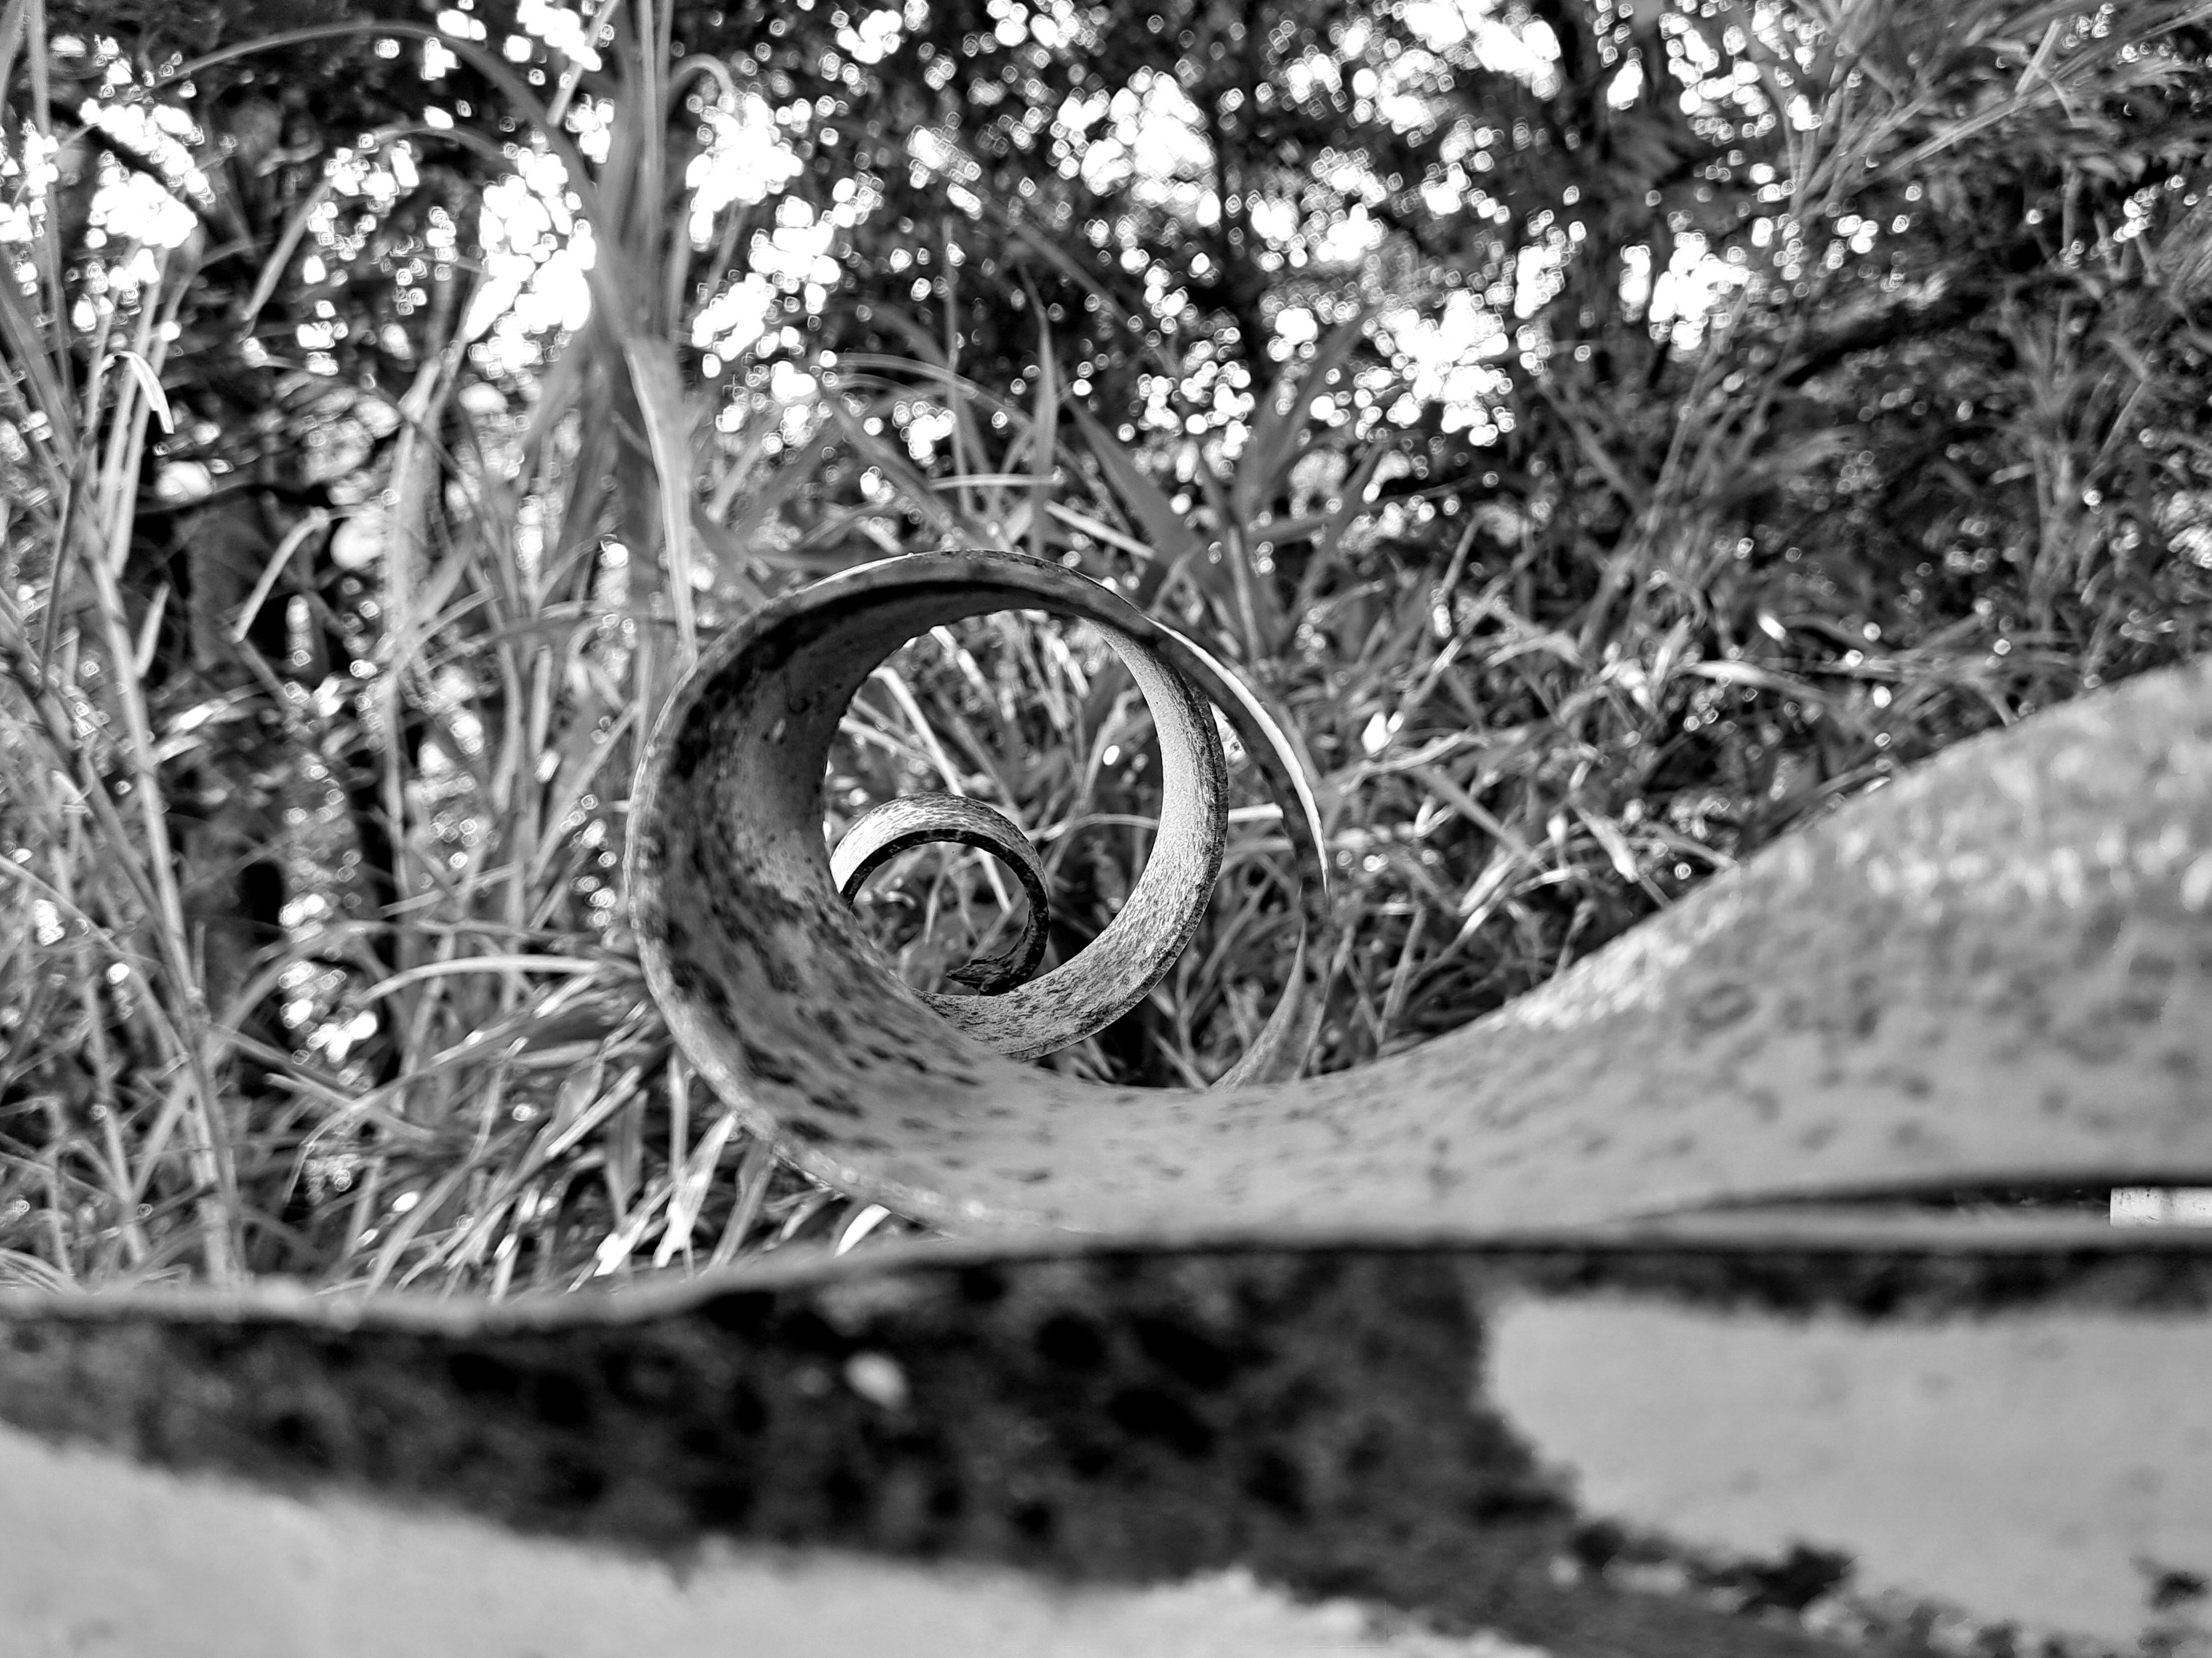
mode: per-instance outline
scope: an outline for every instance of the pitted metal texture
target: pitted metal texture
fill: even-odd
[[[641,767],[628,877],[647,976],[684,1048],[725,1099],[814,1175],[951,1230],[1048,1227],[1150,1238],[1182,1231],[1480,1239],[1530,1227],[1598,1226],[1748,1204],[1973,1187],[2212,1181],[2212,675],[2203,664],[2148,676],[1958,747],[1791,836],[1498,1013],[1413,1051],[1342,1075],[1261,1083],[1272,1058],[1209,1092],[1101,1088],[1017,1062],[1020,1042],[959,1028],[899,981],[846,913],[823,845],[821,781],[837,719],[860,681],[896,645],[933,625],[1005,608],[1079,617],[1155,651],[1174,671],[1144,683],[1163,734],[1211,729],[1192,681],[1245,733],[1267,716],[1219,665],[1107,590],[1060,568],[1009,555],[965,552],[899,558],[842,574],[770,605],[720,640],[672,701]],[[1211,853],[1188,787],[1170,788],[1157,852],[1113,933],[1181,944]],[[957,999],[1011,1023],[1072,1016],[1056,1002],[1075,994],[1129,1005],[1144,969],[1116,950],[1078,975],[1083,957],[1007,995]],[[1301,986],[1278,1011],[1276,1038],[1314,1016],[1328,906],[1314,881]],[[1276,779],[1306,861],[1319,874],[1319,832],[1292,774]]]

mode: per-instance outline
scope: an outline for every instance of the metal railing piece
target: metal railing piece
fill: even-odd
[[[1730,1237],[1733,1211],[1781,1205],[1762,1230],[1790,1225],[1791,1205],[2212,1180],[2212,682],[2203,665],[2148,676],[1959,747],[1798,832],[1496,1014],[1416,1050],[1338,1076],[1279,1079],[1285,1042],[1213,1091],[1103,1088],[1018,1063],[1131,1006],[1189,935],[1219,856],[1218,762],[1200,693],[1249,726],[1266,718],[1219,667],[1109,591],[1066,570],[1017,556],[959,552],[897,558],[838,574],[767,607],[720,640],[673,700],[641,768],[628,872],[645,971],[681,1046],[725,1098],[812,1175],[948,1230],[1061,1227],[1137,1240],[1198,1228],[1213,1236],[1500,1238],[1516,1229],[1620,1225],[1657,1219]],[[1018,607],[1090,621],[1116,643],[1152,702],[1168,768],[1159,843],[1124,912],[1094,944],[1054,972],[1000,996],[927,1000],[904,987],[848,915],[823,847],[821,780],[839,714],[863,677],[908,637],[961,617]],[[1288,809],[1310,879],[1308,944],[1273,1038],[1315,1016],[1328,921],[1316,820]],[[1296,774],[1275,780],[1294,809]]]

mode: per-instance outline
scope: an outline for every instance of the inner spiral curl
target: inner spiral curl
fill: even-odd
[[[832,853],[831,872],[842,897],[851,902],[874,872],[901,853],[921,845],[954,842],[990,852],[1015,873],[1024,892],[1028,909],[1021,935],[1009,950],[953,969],[946,975],[986,995],[1003,993],[1033,978],[1047,947],[1050,914],[1049,892],[1042,859],[1019,826],[994,809],[965,796],[933,793],[899,797],[872,807],[854,822]]]
[[[1129,671],[1152,714],[1163,765],[1163,796],[1157,838],[1144,870],[1121,909],[1090,945],[1051,972],[987,998],[926,996],[922,999],[948,1022],[1005,1054],[1028,1059],[1068,1047],[1109,1024],[1135,1005],[1180,956],[1204,917],[1218,871],[1225,835],[1227,768],[1207,703],[1147,641],[1100,614],[1088,617]],[[855,606],[855,615],[875,611],[901,629],[908,617],[940,602],[919,593],[908,603]],[[947,811],[925,805],[899,815],[914,843],[938,838],[926,825]],[[969,830],[997,839],[987,820],[964,819]]]

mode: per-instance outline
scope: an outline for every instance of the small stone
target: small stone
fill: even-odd
[[[895,1361],[880,1353],[865,1351],[854,1354],[847,1362],[844,1370],[845,1382],[855,1394],[887,1411],[903,1409],[908,1400],[908,1388],[903,1371]]]

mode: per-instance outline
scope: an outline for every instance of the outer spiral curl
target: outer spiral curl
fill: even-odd
[[[1278,1079],[1297,1070],[1322,1001],[1316,982],[1334,954],[1318,813],[1291,744],[1252,691],[1211,655],[1093,581],[1031,558],[977,552],[908,556],[851,569],[766,608],[718,641],[669,705],[644,766],[635,801],[630,878],[648,975],[681,1042],[720,1091],[787,1140],[896,1149],[885,1137],[808,1128],[853,1096],[854,1075],[882,1064],[974,1084],[975,1057],[959,1035],[1019,1060],[1077,1042],[1130,1011],[1175,962],[1203,918],[1221,862],[1226,822],[1226,768],[1213,711],[1218,708],[1277,794],[1301,877],[1304,930],[1291,981],[1264,1029],[1225,1084]],[[1152,716],[1164,767],[1158,837],[1133,890],[1107,928],[1068,962],[1036,979],[1048,911],[1041,861],[1015,824],[979,803],[946,795],[905,796],[863,815],[827,863],[823,855],[821,781],[840,717],[860,684],[897,647],[934,627],[1004,609],[1037,610],[1091,622],[1129,670]],[[1030,902],[1025,935],[1006,956],[975,965],[978,996],[922,996],[902,984],[860,934],[842,903],[880,863],[909,846],[947,839],[985,847],[1013,868]],[[807,1090],[805,1111],[774,1110],[769,1097],[795,1087]],[[854,1029],[854,1009],[896,1029],[869,1035]],[[903,1135],[911,1148],[923,1118],[910,1114]]]
[[[673,699],[647,750],[633,802],[628,877],[642,968],[679,1045],[723,1099],[812,1175],[948,1228],[1055,1225],[1146,1242],[1207,1236],[1491,1241],[1608,1234],[1746,1246],[1782,1234],[1882,1240],[1897,1222],[1823,1219],[1802,1204],[1972,1189],[2212,1183],[2212,664],[2153,674],[1963,744],[1778,842],[1526,995],[1453,1034],[1340,1075],[1294,1078],[1334,947],[1316,816],[1285,738],[1252,695],[1204,652],[1073,572],[1012,555],[908,556],[846,572],[772,604],[720,639]],[[1098,624],[1145,687],[1170,773],[1159,839],[1132,901],[1088,950],[1006,993],[930,1003],[904,985],[858,928],[823,847],[822,783],[841,715],[859,684],[902,642],[933,627],[1002,609],[1042,610]],[[1228,720],[1275,789],[1305,881],[1300,967],[1260,1040],[1225,1084],[1208,1091],[1107,1088],[1017,1063],[1131,1006],[1187,940],[1220,859],[1220,760],[1207,700]]]

